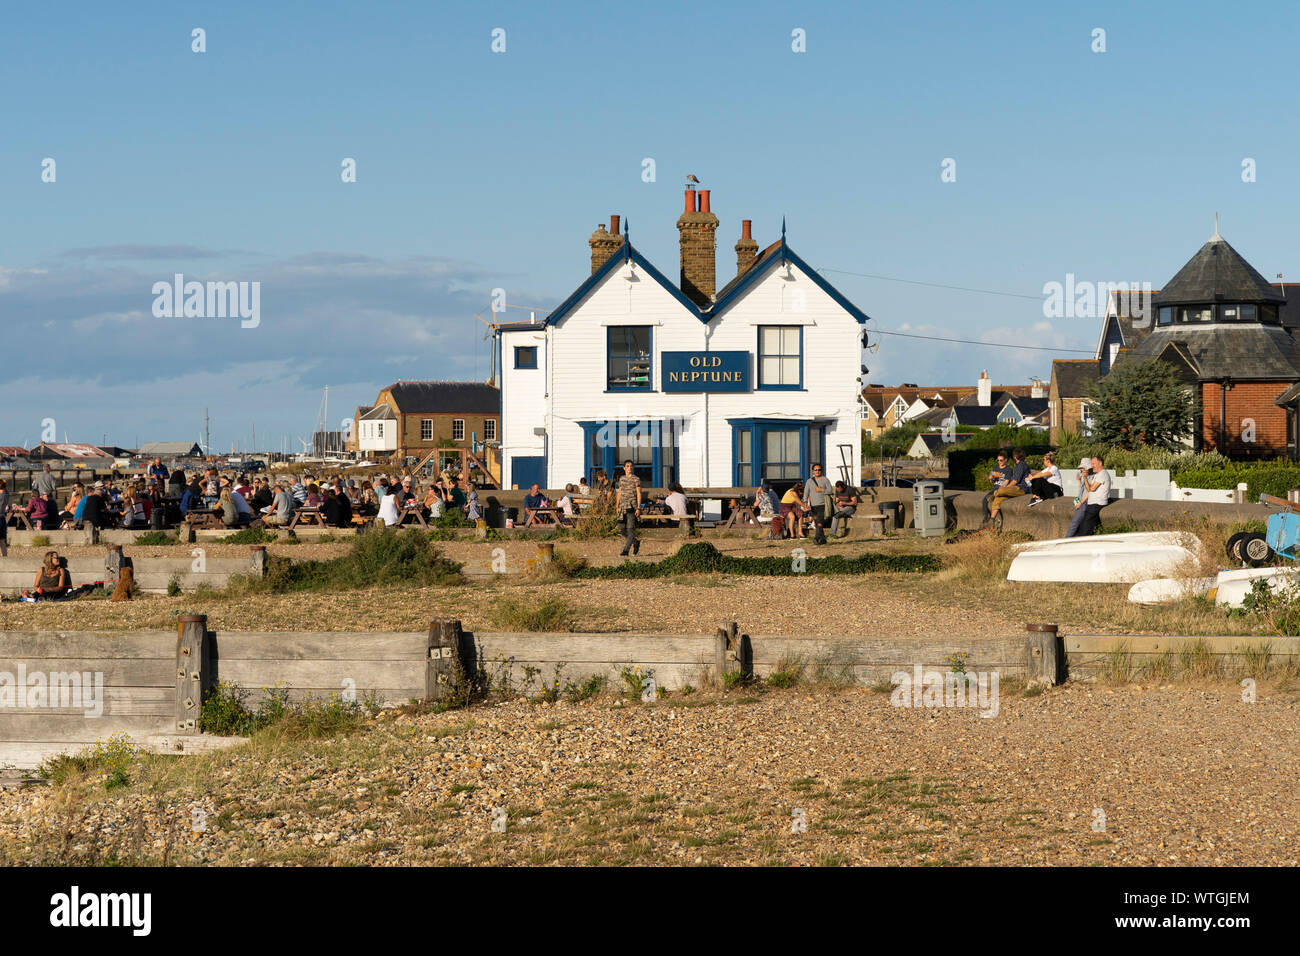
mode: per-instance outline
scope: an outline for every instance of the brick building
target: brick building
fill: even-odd
[[[400,463],[406,456],[419,458],[436,448],[465,449],[481,457],[495,479],[499,472],[500,392],[495,386],[478,383],[419,381],[400,381],[381,390],[370,410],[355,417],[361,453],[371,453],[368,428],[395,423],[395,440],[385,433],[385,443],[372,449],[387,454]]]
[[[1153,298],[1154,328],[1133,349],[1120,351],[1118,361],[1156,359],[1171,363],[1199,399],[1201,411],[1195,429],[1195,446],[1201,450],[1217,450],[1236,458],[1297,456],[1297,421],[1300,417],[1300,344],[1284,322],[1288,290],[1267,280],[1221,237],[1217,232]]]

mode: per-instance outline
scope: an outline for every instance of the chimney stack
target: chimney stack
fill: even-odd
[[[615,214],[610,217],[610,226],[607,231],[604,223],[600,224],[588,241],[591,248],[591,264],[592,274],[598,271],[621,247],[623,240],[619,234],[620,216]]]
[[[685,192],[684,211],[677,221],[680,237],[681,289],[699,308],[708,308],[716,291],[716,231],[719,221],[710,208],[709,190],[689,190]]]
[[[752,220],[742,220],[742,236],[734,248],[737,256],[737,276],[743,275],[756,260],[758,249],[758,244],[751,236]]]
[[[986,370],[983,370],[977,385],[978,402],[980,406],[987,407],[991,405],[991,383]]]

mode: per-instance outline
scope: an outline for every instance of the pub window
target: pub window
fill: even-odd
[[[747,427],[737,430],[737,453],[738,481],[740,486],[747,487],[753,484],[752,465],[753,461],[752,448],[752,429]]]
[[[802,467],[800,442],[801,432],[797,429],[790,430],[769,430],[764,433],[764,450],[763,477],[769,479],[798,479],[802,477]]]
[[[802,326],[766,326],[759,329],[759,354],[758,359],[760,388],[774,388],[797,389],[801,387],[802,357]]]
[[[618,479],[623,473],[623,463],[628,460],[633,461],[634,473],[646,487],[654,486],[653,465],[653,447],[651,430],[645,422],[635,426],[618,430],[613,480],[616,485]]]
[[[515,369],[537,369],[537,347],[533,346],[531,347],[515,347]]]
[[[433,419],[422,419],[420,425],[420,435],[421,441],[431,441],[433,438]]]
[[[465,421],[462,419],[453,419],[452,426],[452,439],[458,441],[464,440],[465,426]]]
[[[1226,321],[1236,321],[1239,317],[1239,306],[1235,304],[1225,304],[1220,307],[1220,319]]]
[[[484,441],[491,441],[496,440],[496,420],[488,419],[484,423]]]
[[[612,390],[649,390],[651,386],[651,328],[647,326],[616,326],[608,328],[607,349],[607,389]]]
[[[1172,323],[1173,319],[1173,307],[1161,307],[1158,311],[1158,325],[1168,325]]]
[[[1191,322],[1198,321],[1207,322],[1212,321],[1213,309],[1208,307],[1185,307],[1181,309],[1181,320],[1185,322]]]

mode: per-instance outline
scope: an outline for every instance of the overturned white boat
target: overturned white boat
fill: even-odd
[[[1128,594],[1128,600],[1133,603],[1146,605],[1171,603],[1194,596],[1207,594],[1215,587],[1216,577],[1194,577],[1192,578],[1165,578],[1142,580],[1133,585]]]
[[[1194,566],[1200,543],[1196,536],[1185,532],[1136,532],[1030,542],[1014,548],[1015,555],[1007,575],[1007,580],[1073,583],[1131,583],[1154,577],[1174,575]]]
[[[1265,580],[1273,591],[1279,591],[1296,586],[1300,586],[1300,568],[1291,567],[1252,568],[1220,571],[1215,583],[1215,604],[1236,608],[1241,608],[1245,597],[1252,592],[1255,580]]]

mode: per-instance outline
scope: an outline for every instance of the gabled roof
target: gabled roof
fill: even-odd
[[[27,449],[20,446],[0,446],[0,455],[11,456],[27,456]]]
[[[500,410],[500,393],[497,387],[481,383],[422,381],[399,381],[387,387],[399,411],[406,413],[447,413],[498,414]]]
[[[1071,360],[1055,359],[1052,365],[1052,378],[1056,381],[1058,397],[1063,398],[1084,398],[1091,397],[1092,387],[1099,379],[1099,363],[1096,359],[1088,360]]]
[[[1160,357],[1170,344],[1179,345],[1203,382],[1226,378],[1239,381],[1258,380],[1300,380],[1300,346],[1288,331],[1277,325],[1242,322],[1167,326],[1159,328],[1131,353],[1130,358],[1139,361]]]
[[[359,420],[364,421],[387,420],[396,420],[396,412],[386,402],[377,406],[371,408],[360,416]]]
[[[950,418],[956,417],[956,424],[984,428],[991,427],[997,423],[998,409],[991,406],[965,405],[956,405],[950,407],[940,406],[920,415],[916,419],[942,426],[947,424]]]
[[[1214,302],[1283,303],[1286,297],[1278,288],[1272,285],[1229,244],[1216,231],[1215,235],[1185,264],[1154,298],[1156,307],[1185,304],[1210,303]]]
[[[786,262],[798,267],[809,279],[861,324],[869,320],[869,316],[856,307],[815,270],[790,249],[783,238],[763,251],[745,272],[737,276],[717,293],[710,308],[702,310],[674,284],[658,270],[630,243],[625,230],[623,243],[617,251],[546,317],[545,324],[555,324],[569,315],[597,285],[613,272],[631,262],[670,293],[688,311],[705,323],[718,316],[740,298],[771,269]],[[512,323],[509,330],[527,325]]]
[[[864,402],[874,411],[877,416],[883,415],[885,406],[883,396],[879,394],[866,394],[864,390],[863,398]]]
[[[709,319],[717,317],[740,298],[770,270],[785,262],[789,262],[800,269],[807,277],[860,324],[869,321],[869,317],[845,297],[823,277],[790,249],[785,240],[783,227],[783,238],[765,249],[744,273],[737,276],[717,293],[713,304],[707,314]]]
[[[162,442],[147,442],[141,445],[138,451],[139,455],[147,457],[178,456],[183,457],[192,455],[197,456],[202,454],[198,443],[180,441],[170,442],[164,441]]]
[[[967,441],[972,437],[971,433],[922,432],[917,435],[917,439],[922,442],[926,449],[932,453],[939,451],[946,445],[961,444]]]
[[[1119,331],[1121,348],[1135,348],[1156,328],[1154,296],[1162,290],[1144,291],[1137,290],[1128,294],[1117,291],[1110,292],[1105,319],[1102,324],[1095,358],[1103,359],[1108,330],[1113,324]]]
[[[86,460],[111,458],[115,457],[97,446],[81,443],[43,443],[30,451],[29,456],[45,459]]]
[[[707,321],[706,317],[688,297],[632,246],[625,230],[624,241],[618,250],[593,273],[566,299],[546,316],[544,324],[550,325],[561,321],[571,313],[593,289],[609,275],[630,261],[642,271],[666,290],[687,310],[702,321]],[[522,327],[529,327],[532,323],[514,323]]]
[[[1049,403],[1047,398],[1038,398],[1011,396],[1003,405],[1011,405],[1022,418],[1033,418],[1046,411]]]

